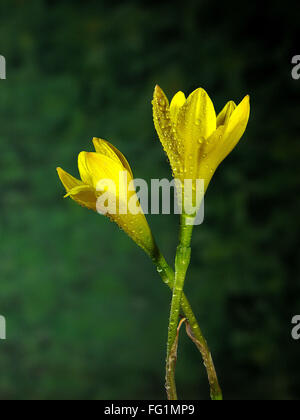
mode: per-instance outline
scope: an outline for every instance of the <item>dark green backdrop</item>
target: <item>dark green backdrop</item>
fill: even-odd
[[[218,111],[229,98],[239,102],[247,92],[251,95],[251,120],[243,140],[217,171],[207,193],[205,224],[195,229],[193,255],[186,288],[214,355],[226,399],[297,399],[300,392],[299,343],[291,339],[291,317],[300,313],[299,260],[299,160],[300,156],[299,121],[300,82],[291,78],[291,58],[300,52],[298,32],[299,10],[292,2],[277,2],[161,1],[156,5],[149,1],[41,1],[0,0],[0,53],[7,58],[7,80],[0,82],[0,222],[0,313],[7,318],[7,341],[0,341],[0,399],[143,399],[164,398],[164,362],[170,295],[147,258],[117,227],[102,217],[62,198],[63,190],[54,169],[59,165],[77,176],[76,159],[80,150],[92,150],[90,140],[95,136],[107,138],[126,154],[137,178],[170,178],[170,170],[153,127],[151,105],[153,88],[157,82],[170,96],[180,89],[188,93],[198,86],[204,87],[213,99]],[[182,333],[177,373],[179,395],[183,398],[208,399],[207,380],[197,351]],[[153,216],[148,219],[163,251],[171,263],[175,252],[178,222],[175,216]]]

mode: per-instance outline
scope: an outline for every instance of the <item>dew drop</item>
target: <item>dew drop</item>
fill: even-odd
[[[165,106],[165,102],[164,98],[160,98],[159,101],[160,106],[163,107]]]

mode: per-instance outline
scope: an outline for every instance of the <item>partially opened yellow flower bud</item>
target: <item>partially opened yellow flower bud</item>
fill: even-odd
[[[66,197],[70,197],[79,204],[93,210],[105,215],[115,222],[142,248],[153,258],[156,254],[157,250],[152,234],[141,207],[134,187],[132,171],[126,159],[121,152],[108,142],[94,137],[93,141],[96,152],[80,152],[78,159],[78,165],[81,181],[75,178],[60,168],[57,168],[58,175],[67,192]]]
[[[182,92],[178,92],[173,98],[170,105],[164,93],[159,86],[155,87],[153,102],[153,114],[155,127],[164,149],[168,156],[174,176],[182,182],[186,179],[194,180],[199,179],[204,179],[204,190],[205,192],[213,175],[218,166],[233,149],[239,141],[245,130],[248,122],[250,110],[249,96],[246,96],[237,107],[233,101],[228,102],[220,114],[216,116],[214,105],[205,90],[197,89],[186,99]]]

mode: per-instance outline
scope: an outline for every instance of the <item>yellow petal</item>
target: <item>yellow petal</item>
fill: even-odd
[[[198,172],[198,178],[205,180],[205,192],[213,175],[218,166],[233,149],[240,139],[246,128],[249,117],[250,108],[249,103],[249,97],[246,97],[232,113],[230,118],[224,125],[220,125],[214,133],[209,138],[205,143],[205,145],[201,151],[202,160],[200,157]]]
[[[109,157],[117,162],[121,162],[125,169],[129,172],[131,177],[133,178],[133,174],[129,164],[126,158],[125,157],[117,148],[107,141],[102,139],[97,138],[93,138],[93,142],[96,152],[105,155]]]
[[[190,163],[188,172],[190,178],[195,179],[204,179],[205,192],[218,164],[218,154],[219,156],[218,147],[222,140],[225,128],[224,126],[219,126],[211,135],[208,139],[200,139],[196,145],[195,149],[193,154],[191,154]],[[194,171],[191,173],[192,169]]]
[[[97,198],[95,190],[90,187],[86,186],[82,186],[80,187],[75,187],[73,191],[72,189],[69,193],[70,197],[81,206],[86,207],[92,210],[96,211],[96,202]]]
[[[89,185],[95,189],[97,189],[98,182],[104,179],[109,179],[113,181],[117,186],[119,183],[119,173],[124,171],[124,167],[118,162],[102,154],[91,152],[80,152],[78,159],[78,166],[81,178],[84,184]]]
[[[80,193],[92,191],[94,192],[94,188],[93,190],[90,186],[86,185],[82,184],[84,185],[80,185],[76,186],[68,191],[65,195],[64,198],[66,198],[70,196],[74,196]]]
[[[65,197],[69,196],[75,201],[82,206],[86,207],[93,210],[96,210],[96,198],[95,191],[89,187],[83,184],[83,182],[75,178],[66,172],[61,168],[56,168],[60,179],[65,188],[67,193]]]
[[[236,108],[231,115],[227,124],[225,130],[221,143],[220,150],[219,163],[230,153],[239,141],[244,133],[246,129],[248,123],[250,112],[250,99],[247,95]]]
[[[73,188],[80,185],[84,185],[82,181],[77,179],[62,169],[63,168],[58,167],[57,170],[58,175],[61,181],[67,192]]]
[[[223,125],[227,124],[233,112],[236,108],[236,104],[232,101],[229,101],[224,107],[217,117],[217,127],[221,126],[219,125]]]
[[[185,104],[186,100],[185,96],[183,92],[179,91],[173,98],[170,105],[170,116],[174,126],[176,126],[178,114],[181,107]]]
[[[180,157],[182,150],[182,145],[177,137],[175,132],[175,128],[171,120],[169,105],[168,100],[160,87],[156,86],[154,91],[154,95],[152,103],[153,105],[153,114],[154,124],[160,140],[163,147],[169,159],[173,172],[175,176],[180,170]]]
[[[204,89],[199,88],[190,95],[184,105],[180,108],[177,120],[176,129],[181,139],[183,139],[185,148],[188,144],[192,145],[201,138],[208,138],[216,128],[216,115],[213,103]]]
[[[201,150],[206,140],[216,128],[216,116],[213,104],[206,92],[202,89],[196,89],[188,98],[184,105],[180,108],[177,119],[176,131],[178,136],[184,144],[184,152],[183,157],[184,165],[184,169],[180,176],[180,179],[188,178],[195,179],[197,176],[197,172],[199,161],[201,158]]]
[[[208,156],[208,155],[213,153],[213,150],[217,148],[222,140],[225,131],[225,127],[224,125],[220,125],[209,137],[203,144],[203,149],[202,149],[204,157]]]

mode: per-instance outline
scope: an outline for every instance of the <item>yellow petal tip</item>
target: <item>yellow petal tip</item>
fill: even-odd
[[[153,96],[154,101],[153,104],[156,102],[158,105],[164,108],[168,108],[169,107],[169,103],[167,98],[165,95],[164,91],[157,85],[155,87],[154,94],[154,98]]]
[[[164,96],[164,94],[162,90],[159,85],[156,85],[154,91],[154,96],[158,96],[156,97],[160,98]]]
[[[61,167],[56,167],[56,170],[58,175],[61,180],[62,180],[62,178],[65,172]]]
[[[96,137],[93,137],[92,142],[94,146],[95,150],[97,146],[100,141],[100,139]]]

